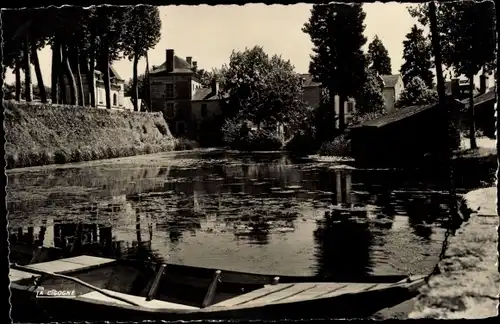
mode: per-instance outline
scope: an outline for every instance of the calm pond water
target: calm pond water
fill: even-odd
[[[442,223],[448,215],[448,198],[440,171],[392,170],[354,170],[338,164],[291,158],[283,153],[259,153],[247,154],[216,151],[200,151],[159,154],[93,162],[12,170],[8,172],[8,203],[10,239],[12,243],[25,242],[36,245],[55,246],[78,253],[112,256],[120,258],[147,258],[181,264],[270,274],[331,276],[350,274],[421,274],[429,272],[437,261],[444,233]],[[326,221],[325,213],[332,204],[349,203],[359,212],[349,211],[344,219],[335,213],[332,221]],[[486,184],[490,179],[487,171],[482,179],[458,177],[459,192]]]

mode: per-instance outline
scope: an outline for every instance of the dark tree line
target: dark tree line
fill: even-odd
[[[49,95],[45,88],[38,58],[37,50],[49,45],[52,51],[50,96],[53,103],[96,107],[94,87],[89,86],[90,100],[84,97],[84,86],[82,76],[86,76],[88,84],[94,84],[96,67],[102,71],[106,97],[106,108],[111,109],[111,97],[109,68],[111,63],[125,56],[134,62],[134,79],[137,80],[137,61],[147,55],[147,50],[156,45],[160,38],[161,21],[157,7],[141,6],[132,7],[102,6],[87,8],[72,6],[66,6],[61,8],[51,7],[36,9],[10,10],[2,10],[2,28],[4,43],[4,73],[7,67],[12,68],[15,74],[15,100],[21,100],[21,72],[24,72],[24,84],[25,100],[29,102],[33,99],[31,65],[33,65],[38,85],[41,101],[46,103]],[[133,99],[137,97],[137,81],[135,81]],[[69,96],[67,96],[65,82],[69,85]]]

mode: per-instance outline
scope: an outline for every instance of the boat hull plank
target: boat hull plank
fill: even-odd
[[[350,283],[344,287],[325,294],[317,297],[324,298],[329,298],[347,294],[351,294],[360,293],[364,291],[366,291],[377,286],[377,284],[369,283]]]
[[[246,303],[271,294],[284,290],[293,286],[295,284],[279,284],[277,285],[270,285],[260,289],[255,290],[246,294],[241,295],[224,301],[220,303],[213,305],[219,307],[230,307],[235,306]]]
[[[278,290],[270,294],[265,295],[256,299],[251,300],[247,302],[238,304],[240,306],[248,306],[258,304],[267,304],[276,302],[293,296],[301,293],[317,286],[317,284],[311,283],[306,283],[304,284],[293,284],[293,285],[281,290]],[[272,285],[275,286],[289,286],[283,284],[279,285]]]
[[[147,301],[146,298],[117,292],[105,289],[102,289],[108,293],[129,300],[141,306],[141,307],[157,309],[174,310],[198,310],[199,308],[191,306],[179,304],[158,300],[152,299],[154,300]],[[112,304],[128,305],[125,302],[115,299],[106,296],[96,291],[95,291],[79,296],[78,298],[90,299],[94,301],[103,302],[114,303]]]
[[[327,294],[332,293],[337,290],[341,289],[348,286],[350,284],[342,283],[318,283],[314,285],[314,286],[295,295],[287,297],[286,299],[278,300],[277,303],[290,303],[304,301],[313,299],[321,296]],[[303,287],[306,284],[296,284]]]
[[[40,263],[36,264],[28,265],[27,267],[35,270],[39,270],[47,272],[58,273],[62,273],[79,271],[101,266],[115,262],[116,260],[84,255],[82,256],[59,260]]]
[[[32,273],[30,273],[14,269],[11,268],[9,272],[9,278],[11,283],[18,282],[22,280],[31,278],[35,275]]]

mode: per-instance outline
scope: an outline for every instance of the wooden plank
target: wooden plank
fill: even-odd
[[[87,267],[83,266],[83,265],[70,262],[66,262],[62,260],[55,260],[57,261],[53,261],[36,264],[28,265],[27,268],[49,272],[57,273],[73,271],[85,268]]]
[[[104,289],[103,289],[106,293],[113,295],[129,300],[143,307],[158,309],[188,310],[198,310],[199,308],[191,306],[174,303],[158,300],[154,300],[148,301],[143,297],[135,296]],[[112,303],[124,305],[127,305],[127,303],[104,295],[96,291],[94,291],[89,293],[79,296],[79,298],[84,298],[91,299],[95,301],[99,301]]]
[[[74,257],[62,259],[59,261],[62,261],[74,263],[87,266],[98,266],[115,262],[117,261],[114,259],[105,258],[93,256],[85,255]]]
[[[22,271],[14,269],[11,268],[9,272],[9,278],[11,282],[16,282],[20,281],[24,279],[28,279],[34,277],[32,276],[39,277],[39,275],[35,275],[35,274]]]
[[[229,307],[239,305],[264,296],[282,290],[289,288],[293,286],[293,284],[280,284],[276,285],[270,285],[260,289],[255,290],[251,292],[226,300],[212,306],[223,307]]]
[[[269,304],[281,300],[294,296],[310,289],[317,286],[316,284],[312,283],[298,283],[287,289],[277,291],[272,293],[250,301],[245,303],[240,303],[239,306],[242,305],[246,306],[252,304]]]
[[[369,283],[346,283],[346,286],[340,289],[335,290],[335,291],[318,296],[316,297],[323,298],[329,298],[338,296],[346,294],[350,294],[362,292],[377,286],[377,284]]]
[[[41,263],[28,265],[27,268],[56,273],[61,273],[72,272],[96,267],[116,262],[116,260],[90,256],[84,255],[81,256]]]
[[[308,289],[297,294],[278,301],[276,302],[283,303],[297,302],[300,301],[309,300],[325,294],[331,293],[339,289],[342,289],[348,285],[344,283],[315,283],[314,286]]]

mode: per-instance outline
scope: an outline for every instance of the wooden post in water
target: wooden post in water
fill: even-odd
[[[352,201],[351,192],[352,185],[351,172],[350,170],[346,170],[345,177],[345,202],[350,205],[351,205]]]
[[[33,244],[34,242],[34,227],[30,226],[29,228],[28,226],[27,235],[27,243],[29,244]]]
[[[136,208],[136,239],[139,245],[142,241],[141,236],[141,232],[140,215],[139,210],[140,209]]]
[[[336,204],[338,205],[342,203],[343,202],[342,197],[342,175],[340,170],[335,170],[336,182]]]

